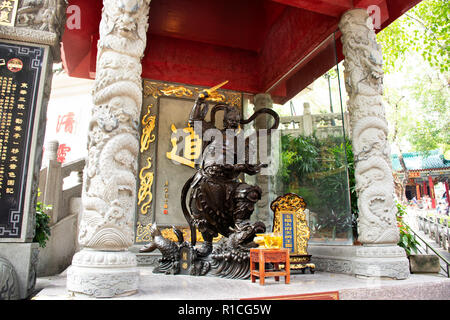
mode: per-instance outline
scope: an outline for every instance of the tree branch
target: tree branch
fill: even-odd
[[[407,13],[405,13],[405,17],[406,16],[413,20],[417,22],[430,34],[431,34],[434,39],[436,43],[441,49],[446,50],[447,50],[446,47],[442,46],[440,41],[437,38],[435,34],[423,21],[418,18],[411,15]]]

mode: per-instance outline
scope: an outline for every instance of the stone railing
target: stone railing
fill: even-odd
[[[446,216],[427,217],[425,214],[417,214],[416,217],[419,230],[423,232],[433,240],[434,240],[439,247],[450,252],[450,230],[449,225],[450,221],[450,217]]]
[[[348,112],[344,113],[344,122],[341,113],[333,113],[311,114],[309,103],[304,103],[304,114],[301,116],[285,116],[280,118],[280,127],[283,131],[284,134],[290,134],[294,136],[304,135],[309,136],[314,133],[319,138],[325,138],[328,136],[343,136],[343,126],[344,128],[346,137],[350,137],[349,118]]]
[[[62,164],[57,161],[57,151],[59,145],[57,141],[50,141],[46,146],[46,153],[40,173],[39,183],[40,195],[38,200],[47,206],[52,206],[45,211],[51,218],[51,225],[53,225],[71,213],[70,202],[72,198],[81,197],[82,185],[82,174],[85,164],[85,158]],[[72,172],[76,172],[78,176],[74,179],[65,179],[71,176]]]
[[[82,174],[85,164],[85,160],[81,159],[62,164],[57,161],[57,151],[59,146],[57,141],[51,141],[46,145],[45,152],[45,156],[40,173],[39,187],[41,192],[38,200],[51,207],[45,210],[47,214],[51,217],[50,226],[50,230],[51,234],[44,248],[39,248],[39,262],[37,268],[37,274],[39,277],[50,276],[58,274],[65,270],[70,264],[73,256],[79,249],[77,240],[79,216],[81,205],[82,181]]]

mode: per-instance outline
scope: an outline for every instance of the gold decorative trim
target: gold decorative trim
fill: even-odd
[[[274,233],[279,233],[283,234],[282,225],[282,220],[283,214],[290,214],[294,217],[293,225],[296,227],[293,233],[295,237],[294,250],[293,255],[307,255],[307,247],[310,236],[310,232],[304,211],[306,204],[303,198],[295,194],[290,193],[279,197],[271,203],[271,208],[274,213],[273,230]]]
[[[161,83],[148,80],[144,80],[143,91],[145,99],[150,96],[156,99],[162,96],[172,96],[180,98],[193,98],[198,96],[204,89],[196,87],[191,89],[181,85],[173,85],[165,83]],[[210,96],[205,100],[211,101],[225,103],[232,106],[241,107],[242,101],[241,94],[236,92],[228,92],[222,90],[221,92],[217,91],[211,92]]]
[[[156,117],[155,115],[151,116],[151,108],[154,106],[151,104],[147,106],[147,112],[142,118],[141,125],[142,123],[142,133],[140,143],[140,152],[142,153],[148,149],[150,145],[150,143],[154,142],[156,140],[156,136],[152,133],[155,128],[156,122]]]
[[[136,229],[136,243],[147,242],[151,241],[152,239],[151,235],[150,230],[152,224],[150,223],[144,226],[138,221]],[[159,230],[163,237],[169,240],[174,242],[178,242],[178,239],[172,228],[164,228]],[[177,227],[182,232],[184,241],[190,239],[190,229],[187,227]],[[197,230],[197,242],[203,242],[204,240],[200,232]],[[223,237],[220,235],[212,240],[213,242],[217,242]]]
[[[151,224],[148,224],[145,226],[142,225],[141,222],[137,222],[136,233],[136,238],[135,242],[138,243],[143,242],[147,242],[151,241],[152,237],[150,232]]]
[[[143,167],[140,172],[139,176],[140,180],[140,187],[138,193],[138,205],[141,205],[142,202],[144,202],[140,209],[140,212],[145,215],[148,213],[148,209],[150,206],[152,199],[152,194],[151,189],[153,182],[154,177],[154,173],[151,171],[144,173],[144,171],[151,169],[151,157],[147,157],[147,166]]]
[[[279,211],[297,211],[301,210],[302,211],[306,208],[306,204],[303,198],[295,194],[291,193],[287,193],[286,195],[280,196],[271,203],[270,207],[271,207],[272,211],[276,212]]]
[[[161,230],[161,233],[163,237],[169,240],[176,242],[178,241],[178,239],[172,228],[166,228]],[[187,227],[179,227],[178,229],[182,232],[183,236],[183,239],[186,240],[190,239],[191,235],[190,229]],[[196,231],[197,237],[197,241],[199,242],[203,242],[204,240],[201,233],[197,230]],[[213,243],[219,241],[222,237],[220,234],[219,236],[213,239]]]

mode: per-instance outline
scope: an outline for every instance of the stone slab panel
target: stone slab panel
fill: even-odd
[[[51,57],[48,46],[1,40],[0,45],[1,63],[0,74],[2,78],[1,91],[0,121],[3,129],[0,133],[0,138],[2,146],[2,155],[0,159],[0,210],[0,242],[31,242],[34,236],[36,198],[42,152],[42,141],[44,137],[46,110],[52,76],[48,74]]]
[[[193,105],[192,101],[170,98],[161,98],[159,104],[159,118],[158,125],[156,163],[155,193],[154,197],[155,215],[155,221],[160,225],[167,225],[188,226],[181,209],[181,191],[186,181],[195,173],[194,169],[171,160],[167,158],[166,153],[172,151],[171,138],[172,134],[171,125],[174,124],[177,129],[181,130],[187,126],[188,117]],[[164,208],[165,200],[168,199],[167,209]]]
[[[9,261],[14,268],[16,273],[19,285],[19,295],[20,299],[25,299],[33,292],[36,282],[36,277],[39,251],[37,243],[0,243],[0,257],[1,257]]]
[[[337,273],[343,273],[365,277],[384,277],[396,279],[405,279],[409,277],[409,262],[403,249],[397,246],[309,246],[308,251],[312,256],[311,261],[316,264],[316,270],[321,271]]]
[[[412,273],[439,273],[440,269],[439,257],[435,255],[412,255],[410,256],[409,257],[410,265],[410,269]]]

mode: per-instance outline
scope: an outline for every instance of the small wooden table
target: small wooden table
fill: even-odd
[[[253,249],[250,249],[250,273],[253,284],[258,276],[260,280],[260,285],[264,285],[265,281],[265,277],[275,276],[275,281],[279,281],[280,276],[285,276],[285,283],[289,285],[290,279],[290,263],[289,250],[284,248],[276,249],[272,249],[257,248]],[[266,263],[272,263],[274,266],[274,270],[266,271],[265,266]],[[280,264],[284,264],[284,269],[280,270]],[[256,269],[256,263],[259,263],[259,270]]]

